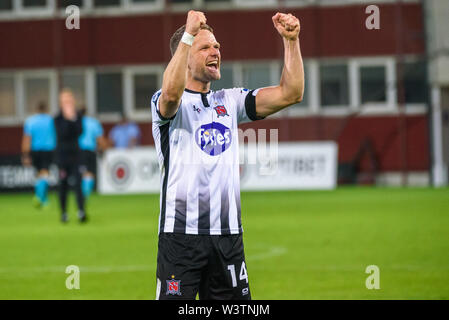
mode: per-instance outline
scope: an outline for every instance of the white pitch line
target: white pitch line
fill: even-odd
[[[155,270],[155,266],[143,265],[124,265],[122,266],[80,266],[80,272],[85,273],[103,273],[126,272],[137,272],[150,271]],[[21,273],[25,274],[34,273],[65,273],[65,271],[67,266],[47,266],[45,267],[38,267],[26,268],[18,267],[0,268],[0,274],[5,273]],[[287,249],[283,247],[272,247],[266,252],[254,255],[250,255],[245,259],[248,261],[252,261],[263,260],[282,255],[286,253]]]
[[[287,251],[287,249],[283,247],[272,247],[271,249],[266,252],[254,255],[251,255],[246,258],[246,260],[250,261],[259,260],[263,260],[268,259],[273,257],[282,255],[286,253]]]
[[[124,266],[88,266],[86,267],[80,266],[80,272],[85,273],[104,273],[125,272],[148,271],[154,270],[155,268],[151,266],[145,265],[126,265]],[[22,268],[0,268],[0,273],[48,273],[46,272],[55,273],[65,273],[66,267],[68,266],[50,266],[46,267]]]
[[[80,267],[80,272],[85,273],[104,273],[127,272],[141,272],[154,271],[156,266],[140,265],[128,265],[126,266],[96,266]],[[48,266],[46,267],[22,268],[0,268],[0,275],[11,273],[15,274],[19,273],[25,275],[36,273],[65,273],[66,266]],[[333,271],[342,271],[353,272],[363,270],[363,267],[355,266],[330,265],[326,266],[321,265],[317,266],[306,266],[298,266],[298,271],[319,271],[324,272]],[[288,251],[284,248],[280,247],[278,248],[273,248],[269,251],[261,254],[248,256],[245,260],[252,261],[263,260],[282,255]],[[382,268],[385,270],[404,271],[417,271],[421,270],[430,271],[424,267],[425,266],[401,265],[394,265]],[[441,266],[443,267],[431,267],[431,271],[449,271],[449,267]]]

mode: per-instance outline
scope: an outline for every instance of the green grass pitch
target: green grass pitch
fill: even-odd
[[[254,299],[449,299],[449,189],[340,188],[334,191],[303,191],[242,193],[242,203],[245,247],[250,287]],[[158,195],[92,196],[87,206],[91,219],[86,226],[77,222],[73,196],[69,199],[72,207],[69,225],[62,225],[59,220],[55,193],[51,197],[52,206],[46,210],[38,210],[31,207],[31,194],[0,194],[0,299],[155,299],[155,274],[157,247]],[[65,268],[69,265],[78,265],[81,271],[79,290],[68,290],[65,286],[66,277]],[[365,270],[368,265],[377,265],[380,270],[380,290],[368,290],[365,286],[366,275]]]

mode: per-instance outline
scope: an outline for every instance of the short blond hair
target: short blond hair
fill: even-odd
[[[59,94],[61,95],[64,94],[72,94],[70,95],[74,96],[74,94],[72,90],[70,88],[66,87],[62,89],[61,89]]]
[[[174,55],[181,39],[186,29],[186,25],[183,25],[175,31],[170,40],[170,49],[172,56]],[[204,24],[199,28],[202,30],[207,30],[211,32],[213,35],[213,30],[209,25],[205,24]]]

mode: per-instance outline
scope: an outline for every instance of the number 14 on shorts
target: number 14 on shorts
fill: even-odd
[[[239,280],[241,281],[245,280],[247,285],[248,283],[248,277],[245,262],[243,261],[241,265],[239,276]],[[231,275],[232,282],[232,286],[237,288],[236,269],[234,263],[233,265],[228,265],[227,268]]]

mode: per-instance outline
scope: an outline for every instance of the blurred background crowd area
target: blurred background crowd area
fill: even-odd
[[[139,126],[139,145],[152,145],[150,101],[152,94],[160,88],[164,69],[170,59],[169,40],[173,32],[185,22],[187,10],[194,9],[204,11],[222,49],[222,79],[212,84],[213,89],[236,87],[256,88],[277,84],[282,70],[283,50],[281,39],[272,25],[271,16],[278,11],[292,13],[301,19],[301,47],[304,60],[306,84],[304,101],[277,114],[264,121],[243,125],[242,128],[279,129],[279,141],[315,141],[332,140],[338,143],[339,183],[405,185],[447,185],[447,169],[449,161],[449,10],[449,2],[444,0],[372,0],[105,0],[0,0],[0,164],[20,155],[24,120],[34,113],[37,105],[45,103],[48,113],[55,115],[58,111],[58,90],[69,87],[74,93],[79,108],[86,107],[87,114],[100,120],[108,137],[112,128],[125,118]],[[67,29],[65,7],[76,4],[80,9],[80,29]],[[366,12],[367,5],[379,6],[380,29],[368,30],[365,23],[370,14]]]

